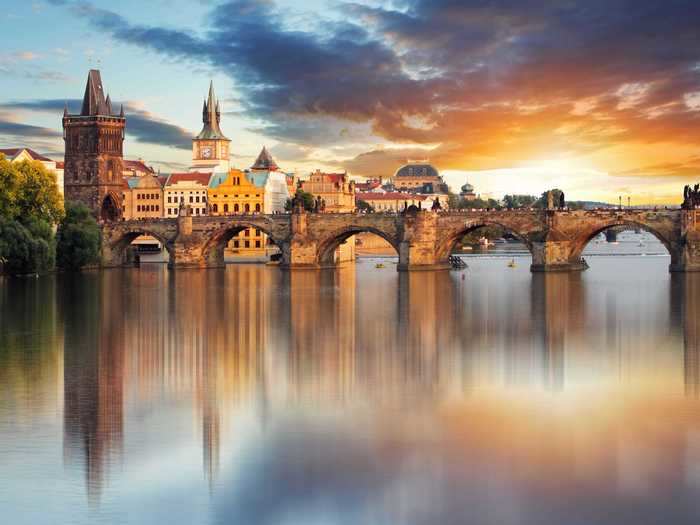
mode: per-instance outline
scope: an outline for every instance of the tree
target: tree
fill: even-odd
[[[551,190],[543,192],[541,196],[537,201],[533,207],[543,209],[547,208],[548,200],[547,194],[551,191],[553,198],[553,203],[555,208],[558,207],[560,197],[562,193],[562,190],[556,188]]]
[[[87,208],[83,204],[68,203],[65,216],[58,228],[56,246],[56,258],[58,267],[70,271],[78,270],[88,265],[98,263],[100,250],[100,232],[98,224]]]
[[[372,213],[375,211],[374,207],[364,200],[359,199],[357,200],[356,201],[356,207],[358,211],[362,211]]]
[[[0,219],[13,219],[18,215],[17,206],[17,194],[19,183],[19,176],[15,165],[6,159],[3,154],[0,154],[0,187],[3,191],[0,191]]]
[[[460,197],[456,194],[450,191],[448,193],[448,208],[451,209],[460,209],[462,204],[460,201],[461,201]]]
[[[35,238],[27,227],[17,221],[0,218],[0,259],[3,263],[3,270],[11,275],[20,275],[38,273],[51,269],[52,259],[52,247],[43,238]]]
[[[537,201],[537,197],[530,195],[508,195],[510,194],[504,196],[503,201],[504,206],[509,209],[515,209],[528,208],[533,206]]]
[[[304,191],[299,188],[296,193],[296,197],[301,197],[303,201],[304,209],[307,211],[313,211],[314,209],[315,200],[313,194]],[[285,211],[292,211],[292,199],[288,199],[285,203]]]
[[[55,173],[48,170],[38,161],[24,161],[13,165],[17,172],[18,182],[16,197],[16,207],[17,219],[24,223],[28,220],[38,219],[46,221],[53,225],[58,224],[64,215],[63,200],[57,185]]]

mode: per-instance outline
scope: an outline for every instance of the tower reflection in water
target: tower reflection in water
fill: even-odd
[[[89,499],[97,501],[114,463],[127,461],[122,447],[127,420],[142,419],[174,402],[190,404],[202,446],[203,475],[211,490],[225,493],[216,514],[273,523],[280,512],[301,512],[316,494],[361,520],[361,509],[394,519],[420,511],[428,521],[448,521],[468,507],[478,516],[509,522],[513,511],[550,524],[570,516],[608,524],[603,514],[615,508],[626,520],[663,511],[679,517],[693,514],[691,497],[700,491],[700,429],[696,401],[699,381],[698,310],[699,279],[692,275],[672,277],[664,303],[634,305],[635,299],[593,287],[580,274],[533,275],[503,283],[461,279],[459,274],[363,272],[361,266],[330,272],[281,272],[269,267],[240,266],[218,271],[169,273],[163,269],[105,272],[63,283],[62,291],[64,319],[64,447],[67,464],[83,460]],[[237,442],[246,462],[221,452]],[[673,496],[678,506],[673,512],[659,503]],[[248,429],[251,420],[238,418],[241,413],[253,414],[257,430]]]

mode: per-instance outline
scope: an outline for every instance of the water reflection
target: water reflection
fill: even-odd
[[[30,433],[31,423],[55,409],[62,417],[62,429],[29,439],[32,448],[46,451],[62,440],[65,470],[81,470],[85,500],[67,500],[60,510],[71,516],[86,500],[94,509],[117,504],[127,506],[135,523],[153,521],[140,508],[159,500],[158,487],[167,485],[151,475],[154,463],[181,483],[168,489],[201,510],[195,517],[199,522],[312,523],[616,523],[645,519],[694,524],[700,515],[700,406],[700,346],[698,342],[700,276],[664,274],[664,261],[637,261],[646,270],[659,266],[659,276],[646,281],[613,260],[584,274],[530,274],[524,269],[505,273],[474,261],[471,273],[400,273],[374,271],[372,264],[328,272],[281,272],[272,267],[237,266],[218,271],[169,272],[160,266],[52,279],[0,282],[0,385],[9,395],[0,400],[0,457],[29,482],[46,474],[18,468],[26,449],[13,444]],[[198,450],[199,479],[187,477],[193,447]],[[175,523],[192,523],[194,516],[162,511]],[[100,513],[85,516],[85,522],[110,521]],[[0,474],[0,488],[10,488],[9,480]]]

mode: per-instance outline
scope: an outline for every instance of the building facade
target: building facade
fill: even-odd
[[[0,149],[0,154],[4,155],[10,162],[34,161],[39,162],[49,171],[53,172],[56,176],[56,182],[60,193],[64,194],[64,162],[56,161],[38,153],[30,148],[19,147],[17,148],[6,148]]]
[[[105,96],[99,70],[91,70],[89,73],[80,114],[68,114],[67,107],[64,111],[63,122],[65,149],[64,194],[66,200],[83,203],[99,220],[120,220],[122,215],[121,201],[123,170],[123,143],[126,120],[122,109],[118,115],[113,112],[109,95]]]
[[[325,203],[325,207],[324,211],[328,213],[342,213],[353,212],[355,209],[355,183],[349,179],[347,173],[324,173],[318,170],[310,175],[308,179],[300,182],[302,191],[313,194],[316,197],[320,197]]]
[[[430,209],[428,206],[432,206],[432,199],[428,204],[429,196],[415,193],[395,192],[364,192],[362,193],[356,193],[356,200],[365,202],[371,206],[377,212],[399,212],[403,210],[405,206],[414,206]]]
[[[230,168],[230,154],[229,147],[231,142],[222,132],[220,126],[221,113],[219,103],[214,93],[213,82],[211,82],[208,97],[204,102],[202,111],[203,127],[199,134],[192,141],[192,165],[190,170],[196,172],[214,172],[227,173]]]
[[[396,190],[403,191],[415,191],[423,193],[442,193],[447,194],[448,190],[447,186],[436,168],[427,162],[410,162],[398,169],[392,178],[392,183]]]
[[[212,175],[209,185],[209,196],[210,214],[215,215],[252,214],[263,213],[265,197],[264,187],[255,183],[255,179],[251,174],[232,168],[227,174],[216,173]],[[246,260],[262,260],[266,258],[268,240],[266,235],[258,229],[249,228],[238,233],[229,241],[225,255]]]
[[[207,215],[208,207],[208,187],[212,173],[192,172],[184,172],[182,173],[173,173],[168,176],[164,186],[164,218],[173,218],[178,216],[181,204],[189,205],[193,216]]]
[[[162,182],[156,175],[143,175],[123,178],[123,203],[122,207],[124,220],[139,219],[149,219],[160,218],[164,216],[164,194]]]

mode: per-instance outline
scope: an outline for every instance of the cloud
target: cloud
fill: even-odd
[[[178,126],[171,124],[157,116],[143,109],[133,102],[124,102],[125,115],[127,119],[126,134],[128,138],[132,138],[141,143],[168,146],[179,149],[187,150],[191,149],[192,133]],[[37,111],[56,113],[57,129],[61,124],[60,116],[67,103],[70,113],[78,113],[82,103],[81,99],[64,100],[60,99],[44,99],[40,100],[18,101],[0,104],[0,109]],[[118,108],[120,103],[115,101],[112,108]],[[54,132],[60,137],[59,131]]]
[[[132,23],[117,13],[83,2],[69,4],[73,12],[116,40],[150,50],[175,59],[206,63],[231,77],[243,95],[242,109],[262,122],[259,130],[280,140],[323,142],[328,118],[367,126],[369,144],[378,137],[397,144],[435,146],[435,159],[440,168],[494,168],[554,153],[586,155],[618,144],[645,144],[671,140],[678,144],[700,145],[700,114],[686,104],[688,94],[700,91],[700,36],[696,22],[700,17],[700,2],[653,2],[594,0],[568,2],[505,0],[466,3],[447,0],[406,0],[396,9],[349,3],[338,4],[339,17],[320,19],[301,30],[286,24],[286,13],[270,1],[234,0],[213,7],[206,19],[212,24],[201,33]]]

